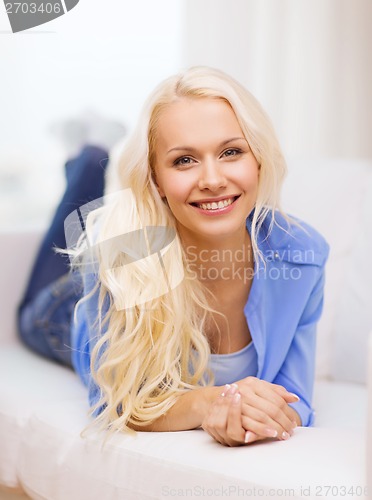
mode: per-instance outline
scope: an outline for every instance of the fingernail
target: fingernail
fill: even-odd
[[[299,402],[300,400],[300,399],[298,395],[294,393],[288,393],[297,399]]]
[[[290,437],[290,435],[288,433],[284,431],[282,434],[282,439],[285,440],[289,439]]]
[[[253,434],[249,431],[248,430],[245,434],[245,443],[249,443],[252,438],[253,438]]]
[[[226,384],[224,388],[224,390],[221,394],[222,397],[224,397],[227,393],[229,390],[231,386],[228,384]]]
[[[236,393],[233,397],[233,404],[239,404],[241,396],[240,393]]]
[[[278,433],[277,430],[268,428],[266,430],[265,428],[266,435],[269,437],[273,437],[273,438],[277,437]]]
[[[294,430],[297,426],[297,422],[296,421],[292,421],[293,427]]]
[[[234,384],[230,387],[229,391],[229,395],[233,395],[235,394],[237,390],[237,386]]]

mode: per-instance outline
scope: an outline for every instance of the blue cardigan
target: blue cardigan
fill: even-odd
[[[314,379],[316,340],[316,326],[322,312],[325,275],[324,268],[329,252],[329,246],[323,237],[309,225],[296,219],[307,232],[293,224],[289,225],[280,213],[276,211],[275,222],[270,233],[269,230],[273,215],[268,214],[261,227],[258,236],[258,246],[264,257],[266,265],[260,260],[255,263],[255,271],[249,297],[244,310],[254,346],[257,353],[258,368],[257,377],[272,383],[283,385],[288,391],[293,392],[300,397],[300,401],[290,404],[300,415],[303,426],[311,426],[314,422],[314,411],[311,405]],[[98,290],[91,298],[77,308],[77,321],[71,323],[72,335],[72,358],[73,366],[83,382],[89,389],[89,399],[91,406],[99,400],[100,390],[90,376],[90,353],[94,344],[94,340],[99,334],[93,326],[97,312]],[[93,274],[85,274],[84,279],[85,295],[95,286],[97,277]],[[253,211],[247,219],[247,230],[251,233]],[[101,412],[101,407],[95,414]]]

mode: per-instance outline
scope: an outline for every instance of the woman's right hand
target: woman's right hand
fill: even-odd
[[[235,446],[269,438],[276,438],[282,440],[288,439],[297,425],[293,420],[293,411],[287,403],[298,401],[298,397],[287,391],[284,387],[266,382],[254,377],[247,377],[230,386],[221,387],[220,396],[211,403],[202,423],[202,428],[220,443],[230,446]]]
[[[286,440],[293,434],[293,430],[297,425],[293,418],[293,409],[287,404],[299,401],[299,397],[296,395],[287,391],[283,386],[275,384],[253,377],[248,377],[236,382],[237,389],[241,395],[242,401],[242,423],[244,428],[249,431],[262,438],[276,438],[282,440]]]

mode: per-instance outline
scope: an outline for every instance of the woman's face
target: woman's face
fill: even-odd
[[[155,175],[160,195],[167,200],[169,207],[177,221],[177,225],[180,236],[188,240],[217,239],[240,236],[246,232],[246,218],[254,207],[256,201],[259,177],[259,166],[243,134],[232,108],[224,100],[208,98],[183,98],[165,108],[160,115],[156,133],[155,156]]]

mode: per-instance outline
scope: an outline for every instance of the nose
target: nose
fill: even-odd
[[[204,162],[201,166],[200,173],[198,182],[198,186],[200,190],[204,190],[208,189],[211,191],[217,191],[227,186],[227,181],[222,167],[218,165],[214,160]]]

